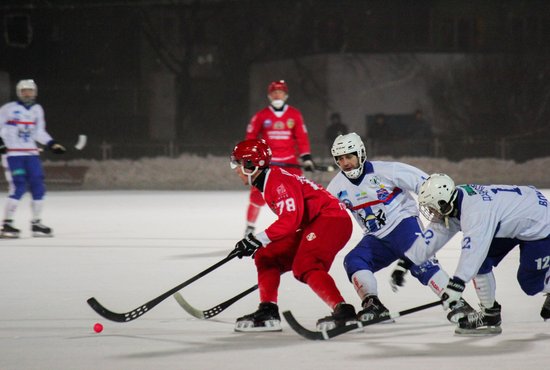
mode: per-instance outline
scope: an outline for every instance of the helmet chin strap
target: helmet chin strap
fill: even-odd
[[[241,168],[242,173],[248,177],[248,185],[252,186],[252,178],[258,171],[259,167],[257,165],[251,173],[245,172],[245,169],[242,165]]]

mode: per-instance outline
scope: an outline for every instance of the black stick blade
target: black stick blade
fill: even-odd
[[[125,313],[117,313],[109,310],[102,305],[93,297],[92,297],[87,300],[87,302],[93,310],[101,316],[109,320],[117,322],[126,322],[131,321],[139,317],[148,311],[148,305],[146,304],[139,307],[129,312]]]

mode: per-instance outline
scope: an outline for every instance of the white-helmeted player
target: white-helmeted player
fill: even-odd
[[[52,236],[52,230],[41,223],[41,216],[45,191],[43,170],[39,155],[40,153],[37,142],[48,147],[53,153],[60,154],[65,153],[65,148],[54,140],[46,130],[46,125],[42,105],[35,103],[37,92],[37,85],[32,79],[18,81],[16,87],[17,101],[7,103],[0,107],[0,152],[2,156],[2,163],[5,170],[5,175],[9,185],[9,192],[4,211],[4,218],[0,237],[7,238],[18,238],[21,231],[13,226],[13,218],[15,214],[20,200],[28,189],[32,196],[31,206],[32,210],[31,231],[34,236]]]
[[[421,236],[423,232],[417,205],[411,193],[418,193],[420,186],[428,176],[425,172],[406,164],[397,162],[367,161],[366,148],[359,135],[355,133],[337,136],[334,142],[331,151],[336,163],[341,170],[328,185],[327,190],[346,205],[364,231],[364,236],[355,248],[346,255],[344,263],[345,269],[361,300],[363,309],[358,314],[359,320],[367,320],[389,316],[389,311],[378,298],[377,282],[373,274],[398,260],[398,266],[405,262],[400,260],[415,241],[419,240],[423,243]],[[450,278],[434,258],[411,268],[411,272],[423,285],[427,285],[440,297]],[[447,317],[452,323],[474,310],[462,299],[460,304]],[[403,284],[405,269],[393,271],[391,283],[394,291]]]
[[[520,261],[517,275],[517,279],[523,291],[530,296],[544,291],[547,296],[540,313],[545,320],[550,318],[550,228],[550,213],[548,201],[538,189],[532,186],[498,185],[485,185],[471,184],[455,186],[454,182],[447,174],[432,174],[421,186],[418,200],[421,212],[431,221],[423,235],[425,243],[413,245],[405,254],[408,259],[414,263],[422,263],[444,246],[457,232],[462,231],[463,235],[460,259],[453,277],[445,289],[442,299],[445,307],[451,307],[461,299],[465,284],[473,279],[481,310],[459,320],[455,333],[465,335],[484,335],[499,334],[501,330],[501,306],[496,300],[496,281],[492,270],[516,246],[520,246]]]

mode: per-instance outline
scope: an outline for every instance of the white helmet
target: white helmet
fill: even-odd
[[[419,208],[423,215],[430,221],[442,220],[450,215],[453,210],[453,203],[456,198],[457,193],[454,181],[447,174],[436,173],[429,176],[420,187],[420,191],[418,196]]]
[[[359,164],[358,168],[347,171],[343,171],[346,176],[351,179],[355,179],[362,175],[365,160],[366,161],[367,158],[365,146],[359,135],[355,133],[351,133],[344,135],[339,135],[334,142],[331,149],[331,153],[337,165],[339,166],[337,157],[347,154],[353,154],[357,155]]]
[[[34,102],[35,99],[37,95],[37,86],[33,79],[27,79],[25,80],[21,80],[17,83],[16,88],[16,92],[17,96],[22,103],[28,104]],[[34,95],[30,97],[22,95],[21,89],[22,91],[23,89],[27,89],[34,90]]]

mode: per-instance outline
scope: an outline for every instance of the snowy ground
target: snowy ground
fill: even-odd
[[[548,369],[550,365],[550,322],[544,323],[539,316],[543,296],[529,297],[522,293],[515,279],[518,255],[512,252],[496,270],[498,299],[503,306],[503,334],[495,337],[470,338],[456,337],[441,308],[437,307],[400,318],[396,323],[372,326],[360,333],[353,333],[325,342],[313,342],[300,338],[283,322],[283,333],[243,334],[233,332],[234,318],[256,310],[258,295],[254,293],[238,302],[213,319],[203,321],[193,318],[183,311],[171,297],[140,318],[128,323],[108,322],[88,307],[86,300],[92,295],[112,311],[124,312],[133,309],[186,280],[225,257],[242,234],[247,193],[243,191],[208,192],[145,191],[49,192],[43,221],[55,229],[56,238],[38,239],[29,237],[28,224],[30,214],[27,196],[23,201],[15,222],[24,232],[20,240],[0,240],[0,370],[115,369],[222,369],[290,369],[493,369]],[[235,259],[182,290],[182,295],[198,308],[206,309],[255,284],[255,271],[252,261]],[[282,310],[290,309],[305,326],[313,327],[316,319],[329,313],[328,308],[302,284],[287,274],[282,281],[279,304]],[[387,282],[392,268],[377,273],[381,300],[394,312],[433,301],[434,294],[410,278],[399,293],[392,293]],[[342,268],[343,255],[361,238],[357,228],[348,246],[339,254],[331,271],[347,300],[359,307],[359,301]],[[441,264],[452,274],[459,251],[456,243],[443,249],[439,256]],[[470,302],[477,304],[473,289],[469,286],[464,294]],[[264,209],[260,223],[265,226],[274,218]],[[97,335],[92,329],[95,322],[104,324],[104,331]]]

